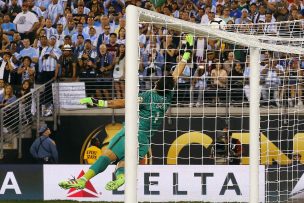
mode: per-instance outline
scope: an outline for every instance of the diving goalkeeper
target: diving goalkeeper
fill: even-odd
[[[139,94],[139,129],[138,133],[139,153],[139,158],[142,159],[148,152],[150,145],[150,137],[153,136],[155,130],[159,129],[162,124],[164,115],[172,102],[174,88],[179,76],[183,73],[185,66],[191,55],[191,51],[193,47],[194,40],[192,35],[188,34],[186,38],[187,45],[182,59],[172,74],[161,78],[157,81],[154,89]],[[106,190],[115,190],[124,184],[125,180],[124,172],[125,140],[125,130],[124,128],[113,137],[104,153],[99,158],[89,169],[83,176],[78,179],[74,179],[60,182],[59,186],[64,189],[74,188],[79,189],[84,189],[87,181],[105,170],[109,164],[115,161],[119,161],[116,168],[115,175],[115,180],[108,182],[105,187]],[[87,104],[93,106],[108,108],[123,108],[125,104],[125,99],[118,99],[106,101],[104,100],[99,100],[92,98],[85,98],[80,101],[81,104]]]

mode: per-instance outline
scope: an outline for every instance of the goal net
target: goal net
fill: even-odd
[[[146,10],[129,6],[127,10],[126,69],[126,171],[125,202],[256,202],[295,202],[304,197],[304,175],[302,179],[304,158],[304,125],[302,89],[304,64],[303,33],[304,22],[300,21],[238,25],[231,24],[206,26],[184,21]],[[182,74],[176,82],[171,106],[164,115],[150,115],[150,130],[143,132],[140,126],[142,121],[140,111],[144,108],[150,110],[154,107],[165,108],[167,99],[163,103],[155,102],[152,96],[148,103],[138,103],[137,95],[149,91],[151,96],[157,80],[172,73],[180,62],[185,51],[187,34],[193,34],[195,41],[190,60],[188,61]],[[150,149],[145,161],[149,166],[138,166],[138,146],[148,145]],[[150,141],[143,143],[138,141],[133,134],[146,133]],[[153,122],[157,119],[164,121],[156,130]]]

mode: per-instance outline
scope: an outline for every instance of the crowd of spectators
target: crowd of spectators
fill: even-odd
[[[68,81],[85,81],[88,96],[95,96],[110,100],[113,88],[116,98],[124,98],[125,24],[125,7],[130,4],[134,5],[187,21],[202,24],[208,24],[216,18],[220,18],[227,23],[227,31],[237,31],[232,24],[253,25],[260,22],[269,24],[253,28],[256,33],[279,33],[280,29],[274,22],[301,20],[304,14],[304,2],[300,0],[219,0],[215,1],[207,0],[166,0],[163,5],[157,7],[149,1],[143,0],[18,0],[0,0],[0,93],[4,92],[0,98],[0,105],[4,106],[13,99],[7,99],[7,86],[13,89],[12,93],[18,96],[24,95],[22,89],[24,82],[32,87],[36,84],[61,79]],[[210,95],[211,101],[218,102],[222,99],[227,100],[227,88],[231,99],[249,98],[248,78],[250,70],[248,56],[250,50],[246,48],[201,36],[196,38],[192,62],[186,66],[183,76],[178,80],[178,96],[188,103],[187,98],[193,97],[192,103],[201,104],[206,93]],[[185,45],[184,34],[171,30],[143,23],[139,25],[139,41],[141,62],[139,72],[142,77],[151,76],[162,76],[172,72],[181,58],[182,50]],[[289,101],[290,105],[302,105],[302,90],[301,79],[304,66],[302,58],[291,55],[285,55],[272,52],[263,52],[261,60],[261,76],[262,98],[275,104],[279,106],[278,99],[283,98],[286,92],[290,93]],[[303,33],[304,26],[301,22],[296,25],[296,33]],[[152,84],[143,80],[140,84],[147,88],[151,88]],[[292,80],[279,78],[283,76],[293,76]]]

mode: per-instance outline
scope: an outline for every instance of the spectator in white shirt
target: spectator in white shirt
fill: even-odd
[[[47,10],[47,12],[46,17],[51,19],[52,23],[52,25],[53,25],[57,24],[58,20],[63,16],[64,11],[62,5],[58,3],[58,0],[52,0],[52,2],[49,6]]]
[[[25,1],[22,6],[22,12],[18,13],[16,17],[13,22],[16,26],[18,32],[20,33],[21,39],[23,39],[27,36],[30,40],[32,44],[33,43],[35,36],[35,32],[39,25],[37,16],[33,13],[29,11],[29,6],[27,2]]]
[[[261,90],[263,98],[265,104],[269,105],[270,102],[275,102],[278,106],[279,93],[278,88],[281,82],[280,77],[283,73],[282,67],[277,65],[272,59],[266,59],[265,64],[261,72],[261,74],[262,90]]]
[[[44,17],[43,14],[43,13],[39,7],[35,6],[35,1],[33,0],[27,0],[27,1],[29,5],[29,10],[35,14],[36,14],[38,18]]]
[[[64,28],[64,30],[67,26],[68,22],[73,21],[73,16],[70,10],[68,9],[69,8],[65,9],[65,16],[61,17],[57,23],[60,24],[62,24]]]
[[[265,22],[266,24],[264,26],[264,32],[271,34],[275,34],[274,35],[278,34],[277,31],[277,26],[274,22],[272,13],[268,12],[267,14],[266,12],[265,18]]]
[[[55,37],[56,35],[57,39],[55,47],[58,48],[64,44],[64,39],[65,35],[63,31],[63,25],[58,23],[57,24],[56,28],[57,26]]]

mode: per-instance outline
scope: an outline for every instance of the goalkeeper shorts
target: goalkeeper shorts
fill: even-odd
[[[117,160],[120,161],[120,160],[124,160],[125,156],[125,128],[123,127],[111,140],[108,146],[108,150],[109,149],[117,156]],[[138,138],[139,146],[139,160],[144,158],[145,156],[148,152],[150,145],[148,137],[142,132],[139,132]]]

